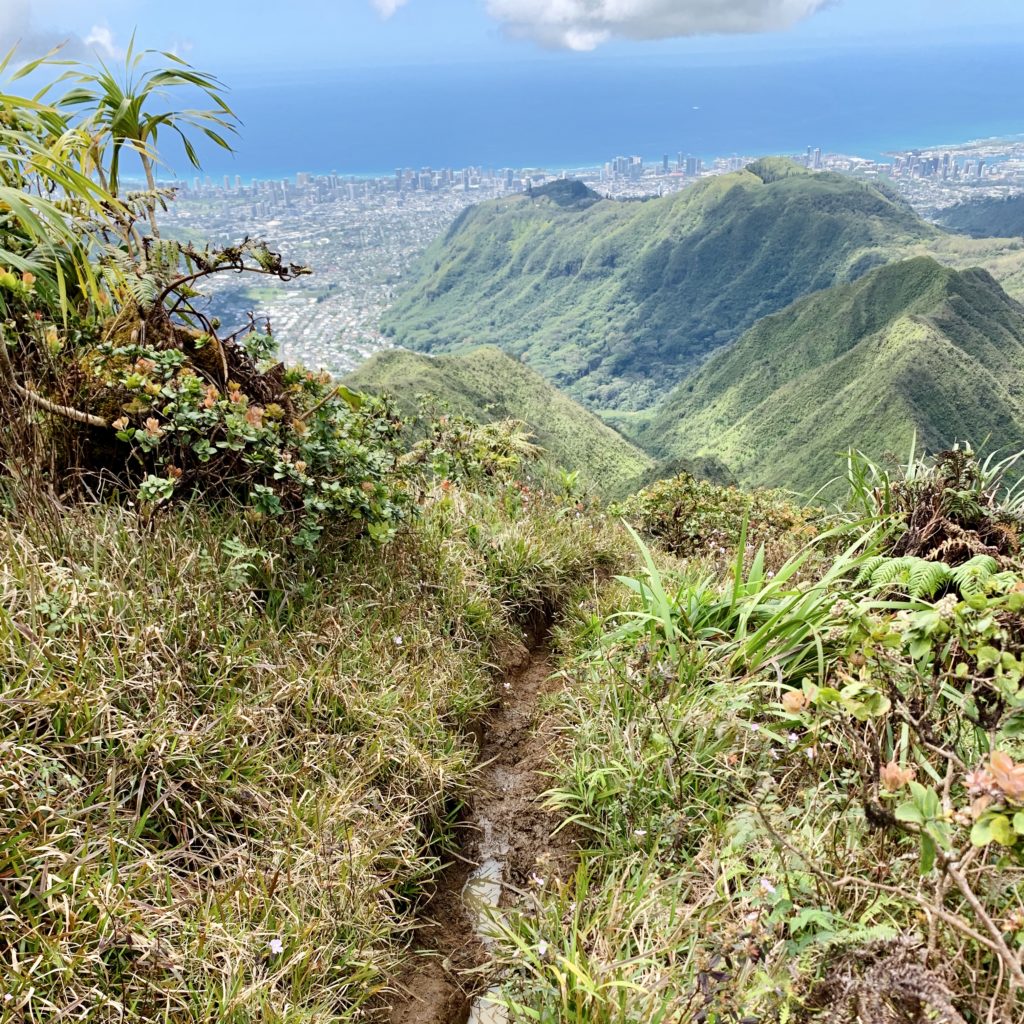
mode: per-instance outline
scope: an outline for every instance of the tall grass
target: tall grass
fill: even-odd
[[[399,971],[416,908],[451,849],[454,824],[475,774],[476,748],[469,726],[492,701],[491,673],[523,640],[522,623],[537,606],[554,612],[571,588],[620,556],[615,532],[595,521],[568,523],[553,510],[452,492],[425,510],[423,519],[390,546],[324,547],[315,559],[302,560],[285,541],[271,542],[240,514],[195,505],[146,525],[120,507],[47,508],[18,498],[0,522],[0,1014],[7,1020],[157,1021],[330,1021],[359,1019]]]

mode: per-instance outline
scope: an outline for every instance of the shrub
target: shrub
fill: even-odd
[[[746,524],[747,539],[754,545],[765,544],[772,564],[777,564],[816,534],[820,513],[798,505],[782,492],[765,490],[746,492],[730,486],[721,486],[684,473],[651,485],[613,509],[644,534],[658,541],[659,545],[679,557],[713,554],[728,562]]]
[[[994,452],[982,459],[968,443],[928,457],[917,454],[913,448],[906,464],[880,464],[857,452],[851,452],[848,462],[849,504],[855,514],[883,521],[893,536],[891,553],[945,562],[956,566],[978,555],[1011,557],[1020,553],[1020,532],[1024,522],[1024,487],[1017,468],[1024,452],[998,458]]]

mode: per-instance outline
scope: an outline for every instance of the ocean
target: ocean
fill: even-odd
[[[204,168],[211,176],[282,177],[301,171],[363,175],[392,174],[397,167],[591,167],[620,154],[656,159],[682,151],[703,157],[801,152],[808,147],[876,158],[887,151],[1024,133],[1024,82],[1018,46],[933,47],[913,50],[854,50],[752,64],[704,63],[695,61],[537,60],[512,64],[371,68],[265,76],[259,83],[238,75],[229,98],[244,123],[234,157],[205,147]]]

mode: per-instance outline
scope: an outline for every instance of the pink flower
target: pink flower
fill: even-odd
[[[902,788],[915,778],[916,770],[912,767],[903,768],[893,759],[880,769],[880,778],[883,788],[890,792],[895,792]]]

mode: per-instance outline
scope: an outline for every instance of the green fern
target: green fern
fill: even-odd
[[[953,581],[960,592],[965,597],[983,596],[994,579],[1004,583],[1013,574],[997,574],[998,564],[993,557],[986,555],[976,555],[967,562],[955,569],[952,574]]]
[[[978,555],[954,569],[947,564],[909,556],[894,558],[876,555],[865,562],[856,581],[857,585],[881,589],[889,587],[899,588],[915,599],[931,599],[945,589],[953,587],[965,598],[983,595],[995,586],[1003,587],[1012,584],[1015,579],[1012,573],[999,573],[996,559],[987,555]]]
[[[857,922],[843,922],[843,927],[841,931],[824,933],[816,938],[815,945],[821,948],[831,949],[839,947],[860,946],[883,942],[889,942],[896,938],[899,932],[892,924],[884,923],[870,925]]]
[[[953,580],[952,569],[944,563],[929,561],[911,556],[896,558],[878,556],[865,563],[857,580],[858,584],[880,589],[892,587],[901,589],[914,598],[932,598]]]

